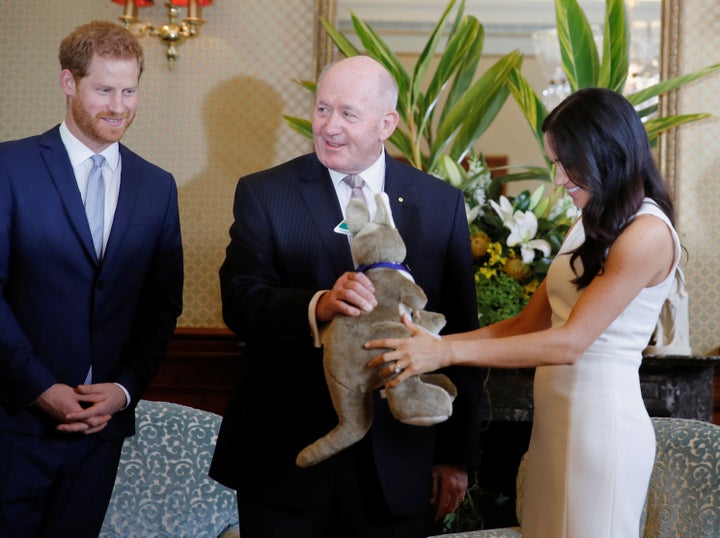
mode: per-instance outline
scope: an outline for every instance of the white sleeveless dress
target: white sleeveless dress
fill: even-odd
[[[641,395],[638,370],[646,347],[656,325],[660,311],[674,278],[674,269],[663,283],[643,290],[573,366],[543,366],[536,369],[534,384],[534,420],[529,449],[522,522],[522,538],[638,538],[639,523],[654,460],[655,446],[654,430]],[[547,289],[552,311],[552,326],[560,326],[564,324],[581,293],[570,282],[574,277],[569,264],[570,255],[557,255],[547,275]],[[679,262],[680,248],[678,236],[665,215],[652,201],[646,199],[637,214],[654,214],[671,228],[675,244],[675,265]],[[566,239],[560,252],[570,251],[584,241],[583,222],[578,222]]]

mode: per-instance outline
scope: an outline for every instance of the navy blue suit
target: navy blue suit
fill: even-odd
[[[302,470],[294,464],[296,455],[303,448],[332,429],[338,422],[323,375],[322,350],[314,347],[308,323],[308,303],[319,289],[330,289],[341,274],[354,268],[347,237],[332,231],[343,216],[329,173],[313,153],[243,178],[237,183],[231,239],[220,274],[225,323],[246,343],[237,386],[222,424],[210,473],[213,478],[238,491],[239,496],[287,507],[302,507],[322,502],[342,458],[355,457],[368,463],[371,476],[361,489],[385,499],[390,513],[402,517],[420,514],[429,509],[432,463],[451,463],[475,466],[479,451],[481,384],[479,370],[456,368],[448,372],[458,386],[459,392],[451,419],[436,427],[415,427],[402,424],[392,417],[384,400],[376,396],[374,425],[363,441],[317,465]],[[446,332],[466,331],[478,326],[468,231],[462,194],[446,183],[387,157],[385,184],[395,222],[407,246],[407,263],[413,276],[429,297],[426,309],[444,313],[447,318]]]
[[[173,332],[182,306],[183,268],[176,185],[171,175],[120,145],[122,169],[118,204],[102,261],[97,261],[81,197],[67,153],[56,127],[39,136],[0,144],[0,430],[32,436],[52,436],[56,424],[30,404],[52,384],[80,385],[92,364],[93,383],[118,382],[128,390],[133,405],[113,416],[105,429],[95,435],[102,439],[121,439],[134,433],[134,406],[150,383]]]

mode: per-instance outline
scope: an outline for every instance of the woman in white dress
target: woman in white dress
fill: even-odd
[[[618,93],[606,89],[592,88],[575,92],[549,114],[543,125],[546,153],[555,166],[555,184],[564,186],[583,215],[569,232],[545,279],[520,315],[468,333],[451,335],[438,339],[405,319],[413,338],[376,340],[367,344],[368,348],[391,348],[369,364],[392,363],[384,370],[389,388],[414,375],[455,364],[488,367],[537,367],[534,384],[534,419],[529,451],[522,525],[523,538],[638,538],[641,514],[654,459],[655,445],[653,428],[641,396],[638,369],[672,281],[680,256],[680,244],[673,226],[673,209],[666,187],[654,163],[646,131],[632,105]]]

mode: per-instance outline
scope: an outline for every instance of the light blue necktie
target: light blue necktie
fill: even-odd
[[[85,204],[85,209],[89,224],[97,257],[99,261],[102,257],[104,224],[104,204],[105,200],[104,191],[104,179],[102,173],[102,168],[105,158],[101,154],[96,154],[91,157],[93,162],[93,166],[88,177]]]

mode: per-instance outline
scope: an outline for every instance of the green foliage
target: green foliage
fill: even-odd
[[[587,87],[603,87],[622,92],[626,81],[629,63],[630,34],[627,11],[623,0],[607,0],[603,28],[603,50],[601,59],[594,40],[591,27],[577,0],[555,0],[556,24],[564,72],[572,91]],[[708,114],[703,113],[657,117],[658,110],[656,98],[693,81],[720,70],[720,64],[715,64],[694,72],[658,83],[626,96],[645,120],[645,127],[651,142],[655,146],[659,134],[673,128],[708,117]],[[525,117],[544,156],[541,125],[548,112],[518,68],[509,78],[510,91]],[[547,162],[549,170],[540,174],[537,179],[548,179],[551,164]]]
[[[484,326],[516,315],[520,312],[546,275],[551,260],[558,252],[565,234],[579,214],[562,188],[553,188],[548,196],[544,185],[532,192],[524,191],[514,197],[507,197],[497,192],[502,183],[499,176],[493,178],[482,155],[470,154],[467,171],[447,156],[442,159],[440,169],[447,181],[463,191],[470,231],[479,318],[480,325]]]
[[[384,65],[395,79],[399,87],[398,110],[402,123],[389,140],[411,165],[423,170],[436,171],[442,155],[448,155],[459,164],[469,153],[477,140],[490,126],[509,96],[508,77],[521,66],[522,57],[519,51],[514,51],[501,58],[484,73],[477,73],[484,45],[484,29],[476,17],[464,15],[464,0],[460,0],[441,55],[436,55],[457,0],[450,0],[411,72],[405,69],[401,61],[371,27],[351,13],[354,30],[367,55]],[[321,20],[328,34],[342,55],[349,57],[364,53],[325,20]],[[294,130],[307,137],[312,137],[311,121],[285,115],[285,120]],[[313,83],[303,82],[304,87],[314,89]],[[431,63],[437,60],[436,68],[431,71]]]
[[[478,317],[481,327],[516,316],[523,308],[529,298],[522,285],[504,272],[499,272],[487,277],[479,272],[475,274],[478,306]]]
[[[511,93],[522,112],[544,156],[541,125],[548,112],[541,99],[521,73],[522,55],[515,50],[499,60],[482,75],[477,72],[484,45],[484,27],[475,17],[464,15],[464,0],[459,3],[442,52],[432,73],[430,69],[457,1],[450,0],[410,73],[391,49],[368,24],[351,14],[354,30],[365,51],[361,51],[326,20],[321,21],[338,50],[345,56],[367,54],[385,66],[399,85],[398,111],[403,123],[389,140],[412,165],[443,177],[441,158],[447,154],[457,163],[461,163],[494,120]],[[630,34],[627,10],[623,0],[607,0],[604,18],[602,56],[597,49],[591,26],[577,0],[555,0],[556,24],[564,71],[572,90],[593,86],[622,91],[625,85],[629,63]],[[657,97],[720,70],[719,63],[694,72],[661,82],[626,96],[645,120],[646,129],[652,144],[656,144],[658,136],[667,130],[708,117],[707,113],[699,113],[658,117]],[[531,179],[551,180],[550,162],[546,167],[521,167],[522,171],[503,176],[503,182]],[[288,125],[303,136],[312,138],[311,121],[304,118],[284,116]],[[299,81],[307,89],[315,91],[315,82]]]
[[[524,192],[514,198],[505,198],[504,217],[490,205],[490,201],[502,201],[503,184],[512,181],[534,179],[550,181],[553,176],[551,164],[545,156],[541,126],[548,112],[540,97],[521,73],[522,57],[518,50],[501,57],[486,73],[477,73],[484,43],[484,27],[475,17],[464,15],[465,0],[459,2],[441,54],[436,54],[457,2],[450,0],[411,71],[407,70],[390,48],[368,24],[351,14],[354,30],[365,51],[360,50],[326,20],[320,21],[341,54],[348,57],[364,53],[385,65],[399,86],[398,110],[402,123],[389,140],[411,165],[436,175],[463,190],[473,243],[476,287],[481,326],[517,314],[545,275],[548,267],[573,219],[569,200],[556,189],[545,198],[538,192]],[[572,91],[591,86],[623,91],[628,73],[630,38],[627,11],[623,0],[606,0],[602,55],[597,49],[590,24],[576,0],[555,0],[556,25],[564,71]],[[474,145],[495,119],[510,94],[522,112],[546,161],[544,166],[525,166],[521,172],[491,177],[482,157],[474,154]],[[719,63],[626,95],[643,119],[650,140],[654,145],[662,132],[710,116],[702,113],[658,117],[657,97],[720,70]],[[481,529],[483,510],[505,501],[474,484],[456,514],[448,515],[444,521],[446,533]],[[508,246],[508,240],[518,212],[534,214],[538,227],[532,239],[548,242],[550,255],[538,249],[530,261],[523,260],[521,245]],[[312,139],[311,120],[285,115],[287,125],[303,136]],[[298,81],[307,90],[315,91],[316,83],[308,81]],[[460,165],[467,157],[470,163],[469,171]],[[438,63],[433,71],[429,68],[435,59]]]

